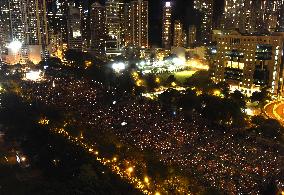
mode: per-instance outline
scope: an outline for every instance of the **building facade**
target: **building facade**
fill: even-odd
[[[101,3],[96,2],[92,4],[91,11],[91,21],[90,25],[91,33],[91,50],[95,52],[96,55],[104,56],[106,51],[106,37],[105,18],[105,7],[100,4]]]
[[[224,18],[223,29],[228,30],[234,30],[238,29],[242,33],[250,33],[248,34],[260,33],[275,32],[277,27],[278,19],[280,11],[283,1],[281,0],[272,0],[274,1],[266,0],[225,0],[224,12],[223,16]]]
[[[0,47],[1,51],[1,60],[2,58],[2,54],[7,54],[8,52],[7,47],[6,47],[9,42],[14,39],[13,38],[11,32],[10,23],[11,25],[10,17],[10,13],[9,2],[7,1],[0,1],[1,10],[0,11],[0,18],[1,16],[0,25],[1,26],[0,33],[0,39],[1,43]]]
[[[48,4],[48,22],[49,32],[51,32],[51,34],[60,34],[61,37],[63,42],[66,43],[68,42],[68,34],[67,25],[68,7],[70,3],[64,0],[50,0]]]
[[[265,11],[264,12],[263,18],[265,26],[266,29],[270,32],[275,32],[277,28],[278,24],[278,18],[281,11],[281,7],[283,4],[282,0],[277,0],[275,1],[265,1],[263,7]]]
[[[184,42],[183,37],[184,39],[183,35],[184,37],[183,31],[183,27],[182,23],[178,20],[175,20],[174,23],[174,31],[173,46],[176,47],[182,47],[184,46]]]
[[[8,23],[10,20],[9,31],[10,34],[9,37],[9,41],[19,40],[17,41],[24,42],[25,40],[25,29],[27,28],[25,25],[25,19],[26,15],[25,8],[25,4],[24,0],[11,0],[13,1],[8,1],[8,6],[9,16]]]
[[[91,40],[90,25],[90,14],[88,5],[89,1],[88,0],[84,0],[86,1],[81,2],[79,6],[81,17],[81,23],[82,41],[82,50],[85,52],[87,52],[91,44]]]
[[[131,1],[130,6],[130,25],[131,34],[130,32],[131,38],[131,44],[135,47],[145,49],[149,47],[148,32],[148,1],[142,0],[138,0],[134,1]]]
[[[182,36],[183,43],[183,47],[186,48],[188,47],[188,36],[187,31],[183,29],[183,38]]]
[[[76,7],[74,6],[76,5],[70,5],[68,9],[67,23],[68,35],[68,48],[74,50],[82,51],[82,39],[81,22],[81,16],[80,9]]]
[[[244,2],[244,0],[225,0],[224,11],[224,29],[235,29],[239,28],[241,15],[242,15],[242,8],[249,8],[247,7],[251,5]]]
[[[47,15],[46,2],[45,0],[30,0],[25,3],[27,13],[26,22],[26,27],[25,31],[26,37],[26,44],[29,45],[41,45],[44,53],[44,50],[45,52],[47,46],[49,43],[47,19]]]
[[[4,52],[4,56],[6,63],[11,64],[19,63],[23,64],[30,61],[36,64],[44,58],[48,56],[48,52],[47,47],[49,44],[49,36],[47,18],[47,13],[46,0],[3,0],[0,5],[1,7],[1,14],[2,38],[1,38],[3,46],[9,48]],[[20,48],[15,54],[15,49],[8,47],[11,42],[15,43],[16,40],[20,44]],[[2,55],[4,50],[2,47]]]
[[[282,1],[281,7],[278,15],[277,30],[279,32],[284,32],[284,1]]]
[[[213,71],[213,80],[216,82],[222,82],[224,81],[229,83],[232,89],[237,89],[249,95],[250,95],[255,91],[257,91],[264,87],[268,87],[273,94],[277,94],[282,92],[282,87],[283,73],[282,69],[283,65],[283,35],[279,34],[264,36],[242,35],[235,31],[228,34],[224,34],[216,35],[217,47],[217,53],[214,60],[214,64],[211,68]]]
[[[193,47],[196,43],[196,36],[197,30],[195,25],[190,25],[192,26],[189,26],[188,42],[189,47]]]
[[[211,42],[211,38],[213,21],[213,0],[195,0],[194,3],[194,8],[200,12],[201,13],[201,17],[200,34],[200,42],[205,45]]]
[[[162,26],[162,47],[166,49],[170,49],[171,48],[172,40],[171,26],[172,12],[172,6],[171,2],[166,2],[163,8],[163,13]]]
[[[123,33],[124,25],[123,27],[124,13],[124,8],[125,4],[120,0],[107,0],[106,3],[105,7],[106,11],[105,17],[106,23],[105,21],[106,29],[106,51],[107,55],[119,55],[121,54],[121,50],[123,46]]]

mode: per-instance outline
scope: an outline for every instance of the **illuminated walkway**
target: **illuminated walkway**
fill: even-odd
[[[142,193],[147,194],[159,194],[158,192],[154,193],[149,190],[150,186],[150,182],[148,177],[146,176],[145,175],[144,181],[140,181],[139,178],[136,177],[134,173],[134,167],[130,166],[123,169],[120,162],[119,161],[118,157],[113,157],[113,159],[108,159],[101,157],[100,158],[99,152],[94,145],[92,145],[84,143],[83,139],[75,137],[70,136],[65,130],[64,128],[57,128],[53,130],[55,131],[54,132],[61,135],[67,139],[72,143],[82,148],[87,152],[92,155],[95,156],[97,161],[108,167],[116,174],[122,179],[125,180],[131,184],[137,189],[141,191]]]
[[[280,100],[282,101],[275,101],[268,104],[264,107],[265,115],[266,113],[267,117],[278,120],[280,123],[284,124],[284,100]]]
[[[114,174],[116,174],[122,179],[126,181],[144,194],[155,195],[161,195],[160,190],[160,186],[156,184],[156,182],[146,175],[141,179],[136,176],[135,171],[135,166],[130,165],[126,166],[121,162],[118,156],[114,156],[112,159],[108,159],[101,156],[95,145],[88,144],[84,142],[84,138],[82,136],[81,138],[77,137],[70,136],[67,131],[66,132],[64,128],[54,128],[53,132],[62,136],[72,143],[80,147],[90,154],[91,155],[95,157],[97,161],[111,169]],[[49,121],[50,120],[42,120],[38,122],[42,125],[48,125]],[[180,191],[178,191],[182,194],[190,194],[190,192]]]

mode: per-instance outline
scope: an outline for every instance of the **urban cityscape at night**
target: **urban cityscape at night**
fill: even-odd
[[[70,195],[108,194],[119,195],[270,195],[284,195],[284,0],[0,0],[0,195],[39,195],[43,194]]]

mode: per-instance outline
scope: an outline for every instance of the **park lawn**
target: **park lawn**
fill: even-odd
[[[167,79],[170,75],[174,75],[177,80],[179,83],[183,83],[185,82],[187,78],[191,77],[195,72],[196,74],[196,71],[192,70],[185,70],[187,71],[183,71],[172,73],[163,73],[158,75],[162,82],[167,80]]]

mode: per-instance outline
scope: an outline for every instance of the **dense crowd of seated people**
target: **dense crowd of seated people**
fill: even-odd
[[[133,144],[142,151],[148,149],[154,152],[159,160],[167,164],[173,164],[178,166],[181,170],[192,174],[206,185],[208,184],[234,194],[259,194],[262,186],[271,180],[279,183],[283,182],[283,158],[280,151],[276,148],[263,143],[254,138],[247,136],[240,137],[234,129],[225,133],[209,127],[209,122],[198,113],[194,113],[191,121],[186,121],[182,114],[173,114],[162,110],[158,103],[149,101],[141,101],[135,98],[123,97],[116,97],[115,90],[106,89],[102,84],[94,81],[88,81],[83,79],[67,78],[54,78],[50,78],[40,83],[36,83],[25,81],[22,85],[23,91],[32,98],[40,101],[45,104],[55,106],[63,111],[67,113],[73,113],[77,118],[77,122],[81,125],[87,125],[93,127],[94,131],[102,132],[106,129],[112,129],[115,134],[120,138],[122,142]]]

